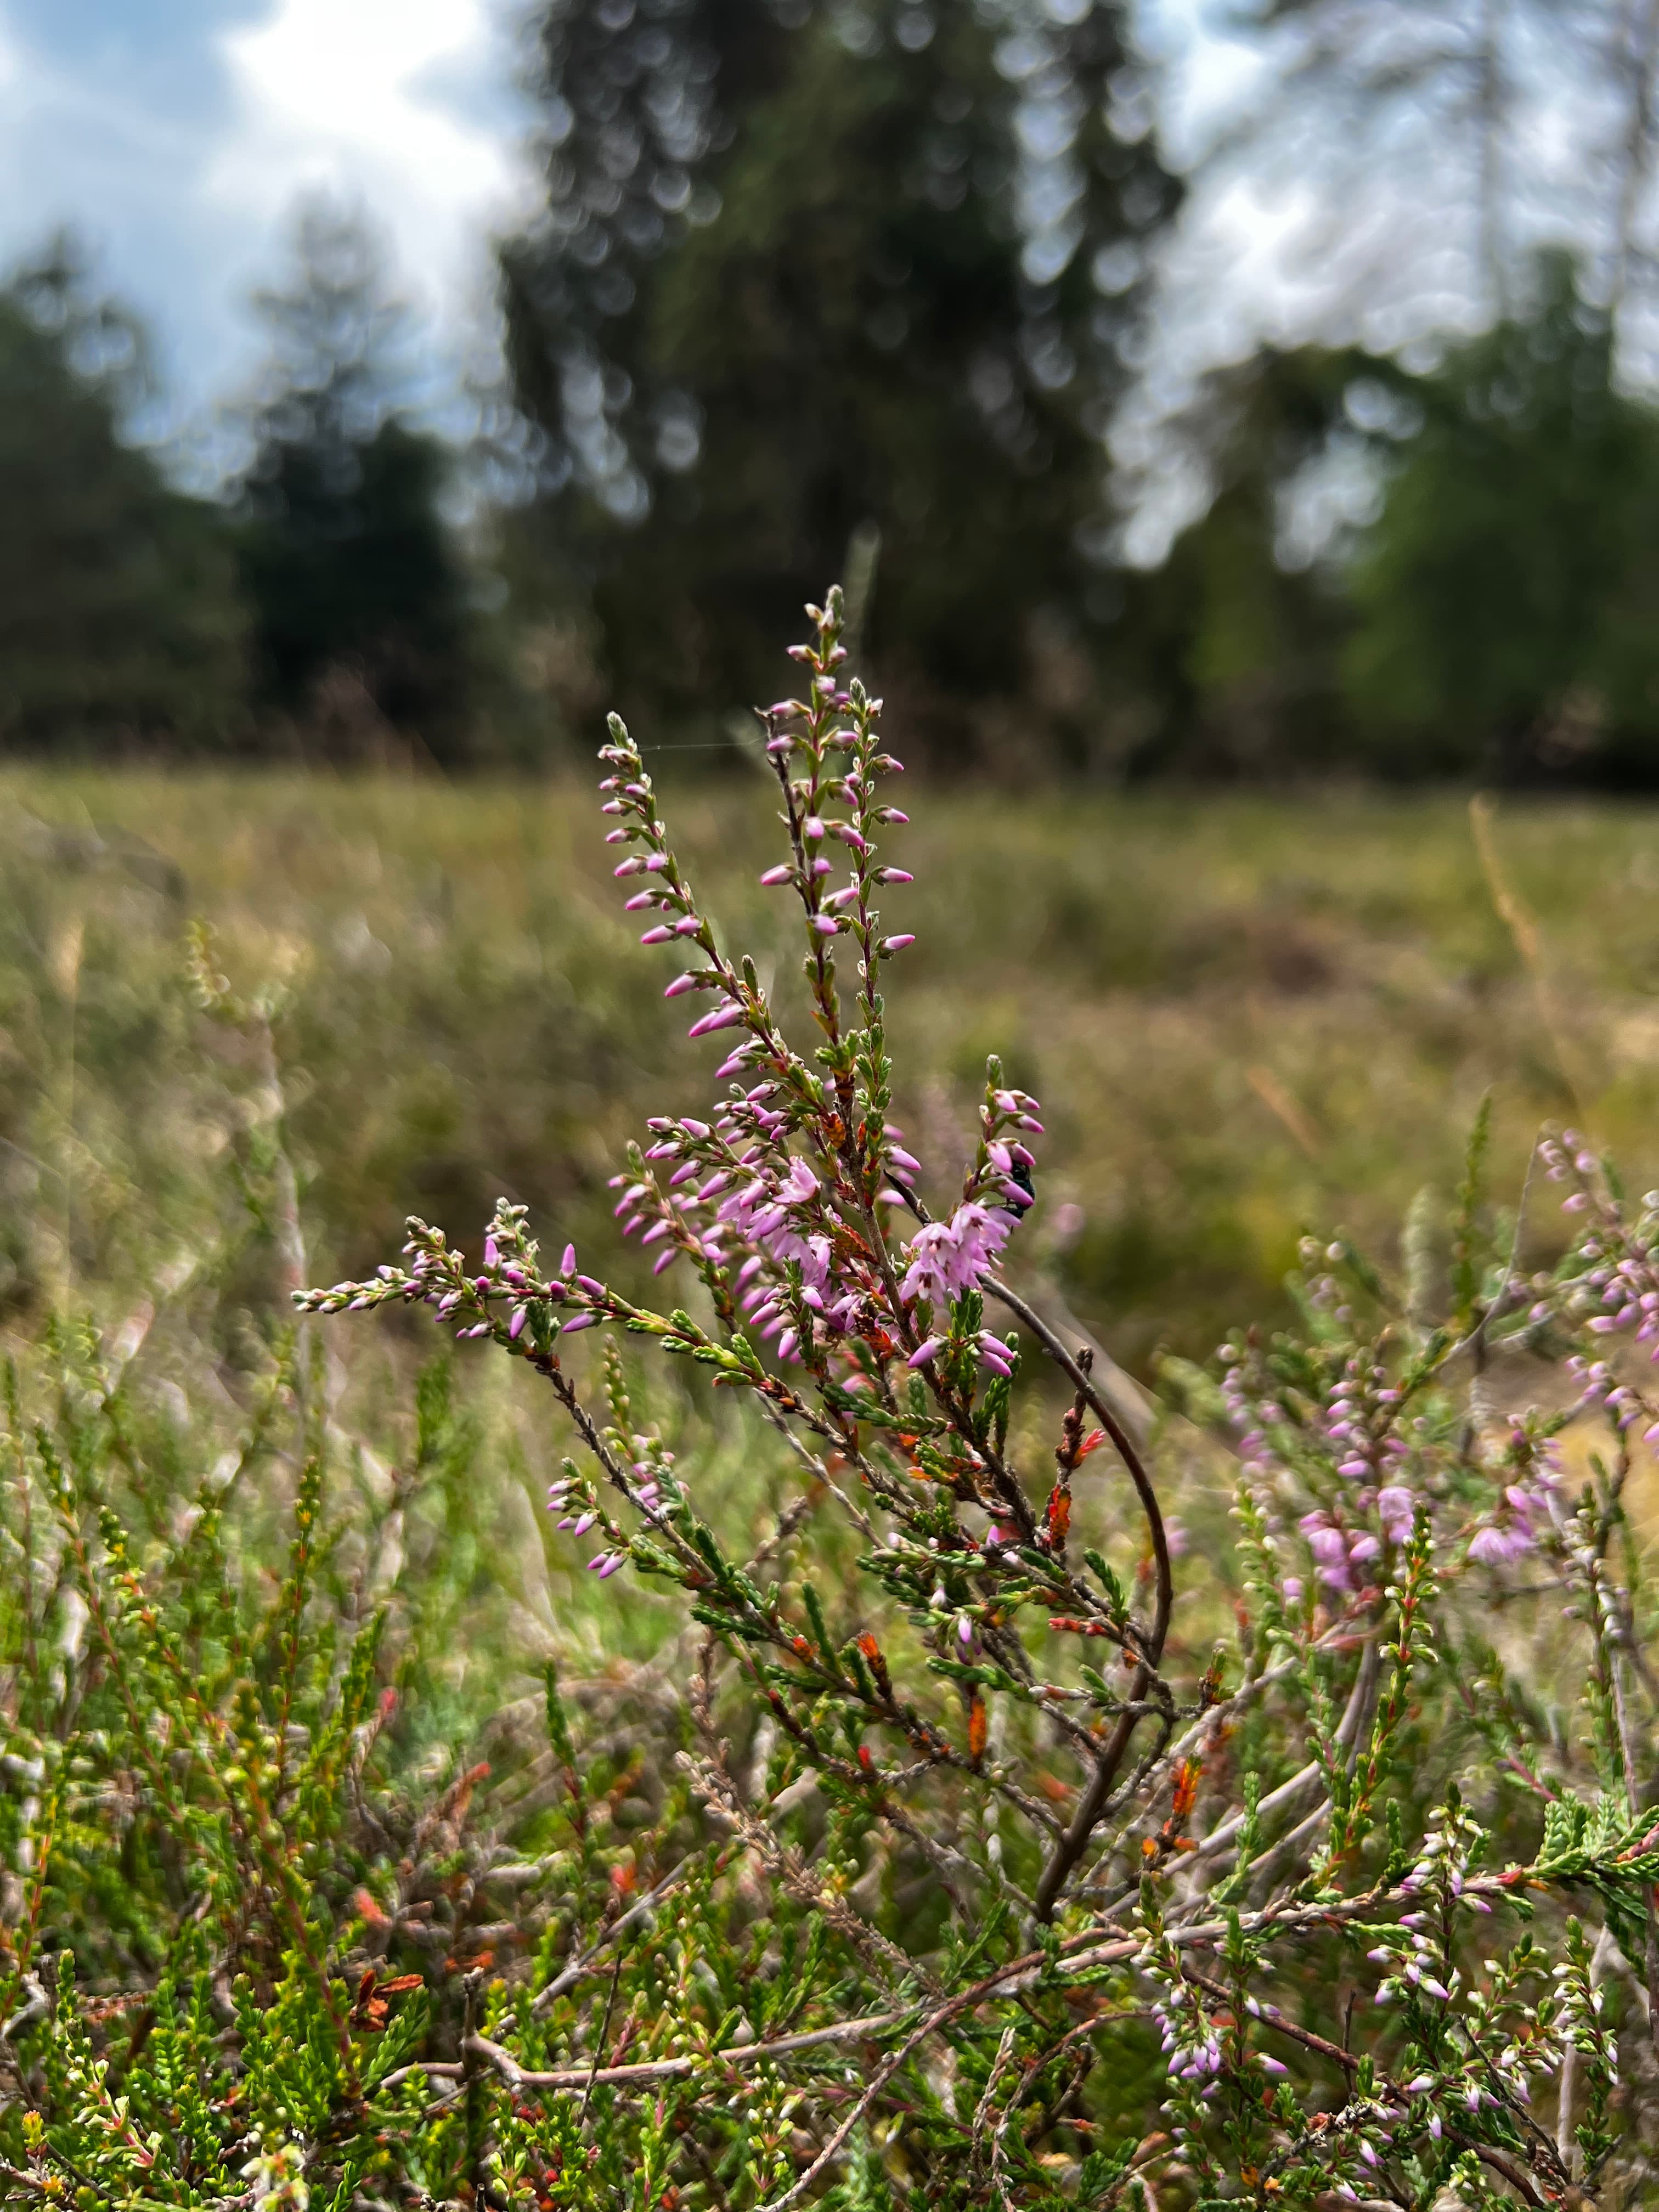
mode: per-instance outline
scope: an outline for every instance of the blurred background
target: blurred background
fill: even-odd
[[[611,890],[587,783],[607,705],[635,726],[727,929],[790,971],[780,918],[753,888],[771,814],[750,743],[807,599],[846,579],[862,659],[920,786],[904,923],[921,940],[894,987],[914,1146],[945,1191],[989,1048],[1051,1106],[1042,1206],[1021,1237],[1054,1295],[1144,1375],[1282,1305],[1298,1238],[1340,1221],[1390,1251],[1419,1192],[1452,1187],[1482,1097],[1506,1164],[1542,1115],[1579,1116],[1643,1166],[1659,1163],[1659,862],[1648,794],[1659,784],[1659,6],[1644,0],[0,0],[0,1318],[27,1333],[71,1294],[118,1307],[165,1267],[223,1261],[222,1333],[276,1325],[283,1175],[293,1173],[313,1273],[363,1271],[393,1252],[410,1208],[472,1235],[501,1191],[609,1252],[606,1176],[646,1111],[691,1108],[702,1092]],[[179,953],[191,916],[213,922],[229,980],[270,1018],[209,1036]]]

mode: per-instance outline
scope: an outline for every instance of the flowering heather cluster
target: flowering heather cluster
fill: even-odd
[[[879,2009],[844,2027],[881,2051],[797,2154],[777,2209],[829,2185],[902,2077],[964,2159],[956,2203],[1055,2203],[1039,2144],[1060,2141],[1080,2201],[1294,2203],[1570,2203],[1635,2169],[1607,1984],[1638,2026],[1652,1964],[1659,1691],[1644,1595],[1625,1561],[1625,1486],[1659,1419],[1638,1375],[1659,1352],[1659,1194],[1631,1215],[1582,1136],[1544,1137],[1537,1163],[1566,1194],[1571,1248],[1542,1273],[1522,1264],[1550,1229],[1495,1220],[1481,1188],[1484,1120],[1434,1279],[1399,1284],[1341,1241],[1305,1246],[1296,1331],[1242,1330],[1153,1437],[1126,1425],[1086,1347],[1049,1324],[1017,1285],[1039,1110],[993,1060],[962,1180],[942,1201],[894,1121],[883,981],[911,939],[881,908],[911,878],[889,858],[906,817],[884,797],[899,765],[877,735],[881,705],[846,672],[835,592],[799,648],[800,692],[763,710],[785,851],[761,879],[796,906],[813,1042],[792,1042],[752,960],[732,957],[675,854],[639,748],[613,719],[602,789],[619,881],[647,945],[679,956],[665,995],[693,1001],[689,1042],[714,1041],[715,1097],[702,1115],[653,1118],[614,1179],[617,1218],[659,1276],[682,1264],[687,1303],[660,1312],[564,1254],[545,1268],[520,1206],[500,1205],[477,1264],[416,1219],[401,1266],[303,1298],[313,1311],[422,1304],[462,1337],[489,1338],[548,1379],[586,1449],[553,1486],[549,1508],[607,1581],[629,1570],[678,1583],[709,1638],[690,1701],[701,1750],[687,1764],[711,1818],[797,1895],[823,1836],[803,1808],[823,1798],[874,1838],[897,1887],[860,1907],[840,1871],[811,1894],[884,1991]],[[800,1474],[800,1494],[750,1557],[729,1551],[627,1399],[616,1333],[650,1339],[754,1402]],[[1098,2136],[1150,2019],[1164,2053],[1159,2124],[1110,2149]],[[1571,1720],[1528,1674],[1539,1607],[1574,1640],[1585,1698]],[[760,1716],[760,1749],[741,1779],[716,1700],[743,1692]],[[1161,1495],[1181,1484],[1188,1519],[1220,1480],[1234,1503],[1182,1547]],[[609,1419],[590,1408],[592,1357],[566,1364],[567,1338],[602,1328]],[[821,1515],[854,1531],[858,1569],[826,1591]],[[1044,1353],[1060,1392],[1013,1401],[1028,1341]]]

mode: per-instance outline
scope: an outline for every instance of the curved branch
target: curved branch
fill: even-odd
[[[1071,1823],[1047,1865],[1036,1891],[1036,1917],[1048,1921],[1065,1882],[1085,1851],[1091,1836],[1103,1813],[1140,1714],[1133,1709],[1140,1704],[1160,1660],[1168,1631],[1173,1596],[1172,1569],[1164,1519],[1152,1483],[1133,1442],[1079,1363],[1035,1310],[999,1279],[987,1276],[981,1285],[1032,1330],[1099,1420],[1131,1478],[1148,1526],[1156,1576],[1153,1619],[1127,1701],[1128,1705],[1100,1751],[1094,1773],[1083,1794]]]

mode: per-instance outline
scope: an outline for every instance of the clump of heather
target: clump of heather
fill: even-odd
[[[783,837],[763,881],[798,916],[805,1022],[730,946],[678,860],[641,750],[613,720],[601,793],[619,887],[711,1067],[700,1112],[652,1117],[614,1176],[617,1218],[681,1303],[642,1303],[557,1237],[546,1261],[524,1206],[501,1202],[476,1260],[422,1220],[375,1279],[301,1294],[310,1313],[406,1305],[521,1364],[547,1385],[571,1449],[546,1498],[552,1528],[617,1613],[678,1604],[685,1626],[661,1675],[617,1675],[582,1732],[550,1683],[547,1753],[515,1803],[559,1807],[557,1832],[464,1833],[469,1768],[431,1818],[370,1801],[375,1650],[305,1673],[286,1596],[263,1636],[278,1687],[264,1723],[227,1671],[211,1725],[183,1695],[125,1553],[112,1624],[204,1806],[224,1775],[231,1811],[183,1818],[166,1757],[135,1761],[137,1796],[219,1852],[216,1901],[174,1946],[200,1997],[168,1966],[167,2032],[206,2080],[232,2203],[435,2203],[531,2207],[1125,2207],[1623,2205],[1659,2185],[1659,1665],[1636,1504],[1659,1436],[1659,1193],[1633,1209],[1584,1133],[1545,1132],[1512,1216],[1488,1201],[1483,1115],[1439,1255],[1415,1213],[1404,1281],[1340,1237],[1304,1243],[1294,1331],[1236,1330],[1212,1376],[1168,1365],[1169,1405],[1131,1418],[1099,1355],[1021,1277],[1044,1136],[1038,1103],[990,1062],[970,1156],[945,1170],[896,1126],[884,993],[905,951],[903,844],[877,701],[847,668],[835,592],[796,653],[799,690],[762,714]],[[99,2039],[38,1970],[29,1899],[10,2011],[31,2053],[56,2002],[81,2070],[12,2157],[20,2198],[94,2167],[155,2191],[156,2158],[105,2093]],[[739,1527],[707,1498],[696,1449],[672,1449],[629,1338],[726,1392],[768,1514]],[[258,1930],[236,2033],[209,2035],[217,1958]],[[146,2128],[207,2130],[169,2062],[145,2093]],[[283,1747],[302,1679],[325,1759]],[[440,1901],[458,1929],[422,1969],[419,1911]],[[323,1845],[338,1830],[374,1872],[351,1888]],[[606,1821],[631,1790],[647,1824],[626,1847]],[[268,1870],[226,1887],[245,1828]],[[259,2022],[262,1999],[292,2024],[280,2051]]]
[[[1007,2204],[1128,2199],[1547,2203],[1632,2184],[1655,2065],[1645,2043],[1659,1857],[1652,1752],[1659,1698],[1626,1503],[1638,1439],[1659,1438],[1632,1347],[1659,1338],[1659,1195],[1631,1217],[1595,1151],[1574,1132],[1540,1140],[1545,1178],[1567,1182],[1572,1249],[1546,1274],[1525,1273],[1526,1220],[1496,1237],[1480,1190],[1478,1129],[1439,1323],[1344,1242],[1304,1246],[1299,1334],[1225,1345],[1209,1439],[1169,1424],[1149,1448],[1097,1388],[1091,1358],[1013,1286],[1042,1127],[1036,1102],[990,1066],[976,1149],[942,1196],[895,1127],[883,995],[889,964],[911,941],[880,909],[902,884],[877,702],[845,670],[835,593],[796,654],[804,683],[763,715],[787,845],[763,880],[798,904],[813,1023],[811,1050],[790,1040],[752,963],[731,956],[676,859],[641,751],[614,720],[603,788],[629,906],[689,963],[667,985],[720,1056],[706,1115],[657,1118],[616,1178],[624,1227],[698,1288],[670,1312],[639,1305],[565,1255],[544,1270],[520,1208],[500,1208],[476,1273],[436,1230],[412,1222],[405,1267],[311,1297],[315,1309],[408,1300],[532,1363],[549,1380],[585,1446],[549,1501],[562,1528],[598,1543],[592,1571],[676,1582],[706,1632],[690,1703],[700,1738],[686,1765],[710,1814],[775,1880],[800,1866],[805,1794],[859,1806],[902,1883],[870,1903],[860,1937],[890,1995],[874,2018],[826,2025],[868,2054],[828,2095],[818,2061],[782,2065],[805,2122],[766,2201],[776,2207],[846,2188],[857,2148],[911,2112],[936,2201]],[[763,1557],[731,1557],[653,1438],[592,1413],[562,1340],[593,1326],[652,1339],[759,1403],[800,1484]],[[1186,1458],[1214,1468],[1218,1442],[1231,1473],[1236,1539],[1179,1588],[1163,1494]],[[1533,1655],[1564,1618],[1585,1692],[1573,1723],[1552,1717]],[[861,1540],[860,1589],[817,1587],[812,1528],[838,1514]],[[1013,1399],[1035,1351],[1063,1393],[1044,1467]],[[715,1714],[733,1684],[755,1701],[771,1753],[743,1779]],[[1164,2089],[1133,2094],[1150,2034],[1164,2053]],[[1137,1534],[1102,1509],[1107,1492],[1133,1500]],[[819,1901],[831,1921],[854,1909],[833,1887]]]

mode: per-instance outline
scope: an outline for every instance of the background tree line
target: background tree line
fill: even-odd
[[[242,456],[213,500],[185,495],[140,434],[151,381],[142,331],[59,246],[0,295],[0,744],[427,755],[444,763],[538,759],[586,729],[601,695],[713,749],[731,748],[804,599],[844,570],[862,599],[866,647],[919,753],[941,767],[1112,775],[1454,774],[1659,781],[1659,413],[1620,374],[1650,316],[1648,218],[1658,12],[1553,0],[1269,0],[1249,12],[1259,89],[1204,173],[1316,172],[1352,265],[1323,264],[1337,343],[1261,348],[1167,409],[1138,487],[1108,448],[1127,401],[1146,405],[1187,183],[1160,149],[1157,83],[1122,0],[545,0],[526,58],[544,190],[537,218],[497,249],[506,362],[465,441],[435,435],[412,398],[415,336],[362,221],[320,202],[297,214],[289,270],[258,298],[269,368],[238,418]],[[1539,33],[1568,41],[1596,135],[1560,248],[1541,252],[1521,148],[1542,88],[1526,72]],[[1463,326],[1433,346],[1378,344],[1344,302],[1364,297],[1451,289]],[[1178,465],[1203,487],[1194,515],[1150,569],[1124,556],[1125,504]],[[1379,222],[1405,228],[1425,163],[1443,214],[1434,240],[1379,263],[1353,247]]]

